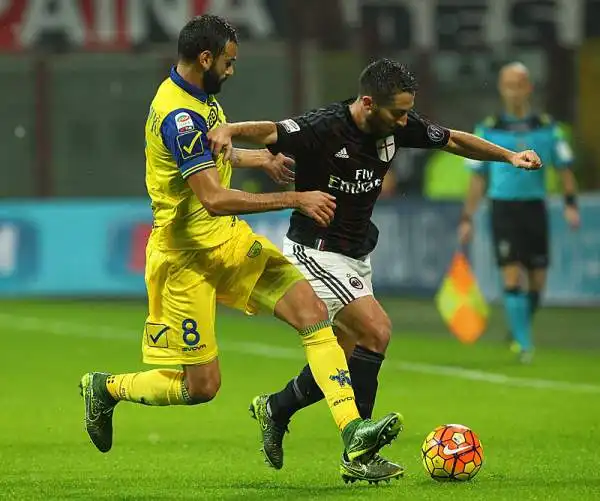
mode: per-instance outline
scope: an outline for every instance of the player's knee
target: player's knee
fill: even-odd
[[[505,289],[506,288],[512,288],[519,287],[521,283],[521,268],[519,264],[509,264],[502,267],[502,276]]]
[[[275,307],[275,316],[283,320],[296,329],[301,330],[312,326],[329,318],[327,308],[325,304],[315,293],[308,281],[303,280],[296,283],[277,304]]]
[[[311,297],[307,298],[298,309],[297,316],[297,321],[300,328],[306,328],[328,319],[329,317],[327,307],[323,301],[314,294]]]
[[[389,344],[391,338],[392,328],[391,320],[387,316],[382,316],[367,323],[368,327],[365,328],[363,333],[360,337],[359,341],[360,345],[372,351],[379,353],[385,353]]]
[[[327,307],[323,301],[317,297],[311,288],[301,300],[294,303],[293,307],[288,309],[285,319],[288,323],[298,330],[306,329],[318,323],[329,319]]]
[[[200,378],[187,378],[186,385],[188,393],[191,403],[196,404],[205,403],[210,401],[216,397],[221,385],[220,375],[216,375],[211,377],[199,379]]]

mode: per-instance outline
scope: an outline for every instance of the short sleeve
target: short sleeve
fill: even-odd
[[[173,156],[184,179],[202,170],[215,166],[208,143],[206,122],[202,116],[192,110],[184,109],[177,109],[167,115],[161,125],[161,133],[163,141],[166,147]]]
[[[450,138],[450,130],[432,121],[425,119],[415,112],[409,112],[406,126],[398,128],[395,137],[398,144],[403,147],[425,149],[440,149],[447,145]]]
[[[274,154],[281,153],[285,153],[297,156],[310,151],[314,149],[316,144],[316,135],[310,122],[306,115],[294,118],[289,118],[276,123],[277,131],[277,142],[267,146],[270,152]]]
[[[489,162],[480,160],[470,159],[465,159],[465,164],[470,171],[477,174],[484,175],[488,174],[489,166]],[[477,125],[473,133],[473,134],[485,140],[486,128],[482,125]]]
[[[562,169],[569,168],[572,164],[574,160],[574,156],[571,148],[565,137],[564,133],[558,124],[555,124],[552,128],[552,165],[557,169]]]

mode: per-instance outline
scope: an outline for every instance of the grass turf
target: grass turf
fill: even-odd
[[[295,417],[285,442],[287,463],[279,473],[262,465],[255,422],[248,417],[247,407],[254,394],[277,390],[302,367],[303,355],[294,331],[270,319],[223,314],[218,321],[223,377],[221,393],[211,404],[190,408],[154,408],[120,403],[115,413],[115,443],[112,451],[103,456],[89,442],[83,428],[83,405],[76,386],[82,373],[93,369],[119,372],[140,370],[140,333],[146,305],[134,302],[0,301],[3,362],[0,366],[0,499],[36,499],[129,500],[138,499],[275,499],[326,500],[379,499],[442,500],[460,497],[471,500],[596,499],[600,494],[599,448],[600,376],[598,327],[600,314],[593,310],[542,310],[538,324],[541,347],[532,367],[517,366],[501,342],[503,327],[495,319],[488,336],[473,346],[463,346],[445,333],[430,303],[391,300],[386,305],[394,318],[395,336],[380,378],[380,390],[375,412],[378,416],[395,409],[405,414],[407,428],[399,440],[382,452],[407,466],[406,478],[388,485],[342,484],[337,471],[341,444],[325,403],[304,410]],[[424,436],[437,425],[450,422],[470,425],[482,440],[486,458],[482,472],[470,483],[440,485],[427,477],[421,465],[419,451]]]

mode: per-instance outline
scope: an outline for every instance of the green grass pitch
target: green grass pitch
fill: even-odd
[[[278,389],[304,364],[299,341],[291,329],[271,319],[222,312],[217,322],[224,384],[218,397],[210,404],[189,408],[153,408],[124,403],[116,407],[114,449],[105,456],[94,449],[83,430],[83,407],[77,386],[81,374],[92,369],[119,372],[140,370],[140,334],[145,315],[145,304],[131,301],[0,301],[1,360],[0,367],[0,499],[87,500],[253,500],[373,500],[568,500],[600,498],[600,338],[598,309],[578,310],[550,309],[541,311],[536,327],[539,349],[532,367],[517,366],[502,341],[503,329],[500,314],[495,310],[490,332],[474,346],[463,346],[445,331],[430,303],[395,299],[383,303],[394,317],[394,338],[381,374],[376,416],[398,409],[406,417],[405,433],[383,454],[406,465],[406,477],[389,485],[343,484],[337,472],[342,445],[324,402],[298,413],[285,440],[286,463],[282,471],[269,470],[261,461],[256,423],[248,417],[247,407],[253,395]],[[472,427],[483,443],[486,462],[473,482],[440,485],[427,477],[420,462],[420,446],[429,430],[442,423],[461,423]]]

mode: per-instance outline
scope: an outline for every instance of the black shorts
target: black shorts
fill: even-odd
[[[546,206],[543,200],[510,201],[502,200],[492,200],[491,207],[491,220],[494,246],[497,262],[500,267],[513,263],[519,263],[528,269],[546,269],[549,264],[549,240],[548,217]]]

